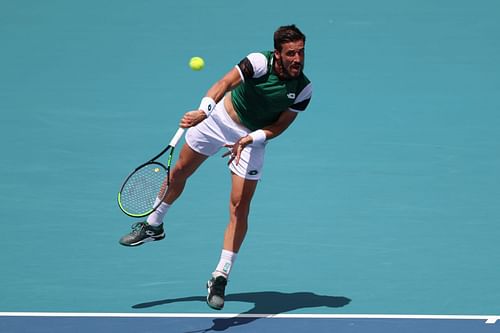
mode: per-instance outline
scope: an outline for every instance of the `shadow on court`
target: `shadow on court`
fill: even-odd
[[[229,318],[217,318],[213,320],[213,326],[209,328],[197,332],[222,331],[235,326],[245,325],[260,318],[258,317],[251,317],[252,314],[279,314],[301,309],[308,308],[325,307],[336,308],[345,306],[350,303],[351,299],[340,296],[327,296],[319,295],[309,292],[286,293],[267,291],[265,292],[246,293],[230,294],[225,297],[226,302],[239,302],[254,303],[253,308],[235,317]],[[149,302],[134,305],[132,308],[136,309],[147,308],[162,305],[181,302],[191,302],[195,301],[202,302],[206,302],[206,296],[193,296],[184,298],[168,299]]]

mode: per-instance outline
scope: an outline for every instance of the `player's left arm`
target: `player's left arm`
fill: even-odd
[[[292,111],[288,109],[288,110],[282,112],[277,120],[272,124],[261,129],[263,135],[265,133],[265,141],[269,140],[278,136],[282,134],[294,121],[297,118],[298,112]],[[223,155],[223,157],[231,155],[231,157],[228,162],[229,165],[234,159],[238,165],[238,163],[242,152],[245,147],[253,143],[254,141],[252,134],[250,134],[241,138],[233,145],[226,145],[226,147],[230,148],[230,151]]]
[[[280,114],[280,116],[276,122],[271,125],[262,128],[266,136],[266,141],[274,138],[282,134],[295,120],[297,118],[298,112],[287,110]],[[246,136],[251,140],[248,144],[252,143],[252,136]]]

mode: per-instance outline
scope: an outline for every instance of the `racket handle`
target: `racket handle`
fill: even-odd
[[[182,136],[185,130],[184,128],[179,128],[174,136],[171,140],[169,144],[169,146],[175,147],[178,142]]]

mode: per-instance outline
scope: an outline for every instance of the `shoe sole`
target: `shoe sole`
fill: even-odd
[[[211,305],[208,301],[208,298],[207,301],[207,305],[212,309],[217,310],[219,311],[223,309],[223,307],[216,307]]]
[[[163,239],[165,238],[165,233],[161,233],[163,234],[157,236],[151,237],[146,238],[134,243],[129,244],[120,242],[121,245],[129,247],[133,247],[141,245],[145,243],[162,240]]]

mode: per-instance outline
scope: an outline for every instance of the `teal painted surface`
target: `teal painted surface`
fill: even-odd
[[[167,217],[167,239],[132,249],[120,247],[117,241],[134,221],[119,212],[115,198],[122,179],[132,167],[157,153],[170,139],[183,112],[195,108],[209,86],[249,52],[272,48],[272,33],[279,24],[297,23],[307,35],[306,72],[315,85],[311,106],[283,136],[269,145],[264,176],[253,203],[249,234],[233,270],[228,294],[250,294],[247,301],[228,302],[225,310],[232,313],[252,310],[255,293],[278,292],[293,296],[297,291],[351,299],[348,305],[284,308],[277,305],[273,310],[312,313],[359,313],[488,314],[498,312],[500,269],[499,229],[500,175],[500,87],[498,2],[491,1],[393,1],[385,0],[318,3],[253,1],[254,8],[233,2],[95,1],[1,1],[0,6],[0,150],[0,204],[2,209],[0,241],[0,311],[183,312],[211,311],[200,300],[171,303],[167,300],[205,295],[204,283],[217,262],[227,217],[229,180],[224,160],[213,156],[191,180],[186,191]],[[186,64],[193,55],[205,57],[206,69],[193,73]]]

